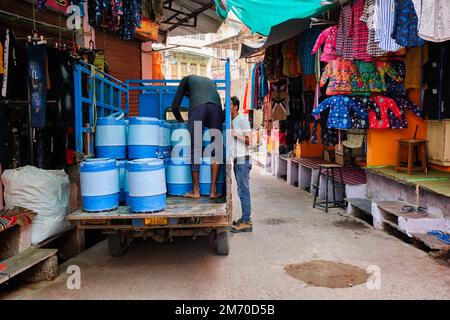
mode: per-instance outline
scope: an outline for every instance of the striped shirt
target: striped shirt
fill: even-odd
[[[375,41],[375,31],[373,21],[375,10],[375,4],[376,0],[366,0],[362,16],[361,15],[360,21],[365,22],[367,26],[369,31],[368,36],[367,50],[368,54],[374,57],[384,56],[387,53],[381,49]]]
[[[395,0],[376,0],[374,20],[375,37],[374,40],[382,50],[390,52],[394,52],[399,50],[403,48],[402,46],[398,45],[395,41],[391,36],[394,30],[395,16]]]

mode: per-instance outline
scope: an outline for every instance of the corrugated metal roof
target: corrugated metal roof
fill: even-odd
[[[175,36],[210,33],[216,33],[224,21],[217,15],[215,10],[214,1],[210,0],[173,0],[166,4],[163,13],[163,17],[160,23],[160,30],[169,33],[168,36]],[[168,9],[169,4],[174,10],[184,13],[176,16],[176,12]],[[180,25],[176,26],[172,23],[180,23],[191,25],[189,26]],[[196,24],[194,27],[195,20],[196,16]],[[186,18],[187,21],[181,21]]]

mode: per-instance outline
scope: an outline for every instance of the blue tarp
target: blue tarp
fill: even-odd
[[[312,17],[326,10],[333,8],[334,4],[325,5],[321,5],[322,0],[215,0],[216,4],[217,12],[224,20],[230,10],[235,13],[240,20],[253,31],[266,36],[270,33],[271,27],[292,19],[302,19]],[[227,3],[225,8],[223,3]]]

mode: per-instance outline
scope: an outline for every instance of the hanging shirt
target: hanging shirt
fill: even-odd
[[[373,57],[377,57],[385,55],[386,51],[382,50],[375,41],[375,30],[373,22],[375,13],[375,6],[376,0],[366,0],[362,16],[361,15],[360,21],[365,22],[368,28],[368,34],[367,53]]]
[[[353,18],[351,5],[345,5],[341,10],[339,20],[337,37],[336,44],[336,53],[340,58],[349,60],[353,60],[353,38],[350,36],[353,23]]]
[[[407,94],[404,84],[404,81],[406,73],[405,62],[395,60],[390,62],[390,64],[397,74],[392,77],[389,75],[392,73],[388,73],[385,75],[386,91],[389,96],[406,96]]]
[[[357,104],[357,108],[361,111],[356,113],[355,109],[349,110],[350,115],[351,127],[353,129],[365,129],[369,128],[369,114],[370,110],[376,110],[377,107],[374,101],[369,97],[364,97],[352,96],[351,99]]]
[[[351,128],[351,124],[349,110],[352,110],[362,117],[368,117],[365,111],[358,107],[358,104],[350,97],[341,95],[328,98],[315,107],[312,112],[312,116],[316,116],[327,109],[331,109],[328,117],[327,126],[328,128],[339,129],[347,129]]]
[[[354,63],[348,60],[337,59],[332,61],[326,66],[323,74],[320,80],[320,86],[322,87],[329,81],[326,92],[327,95],[333,95],[350,94],[356,91],[360,92],[362,89],[364,84]]]
[[[390,125],[388,115],[388,110],[392,110],[394,114],[397,118],[401,119],[401,113],[396,104],[395,101],[390,98],[384,96],[378,95],[380,96],[374,96],[370,98],[377,104],[375,110],[370,110],[369,115],[369,121],[371,129],[385,129],[390,128]],[[377,114],[378,112],[381,118],[377,118]]]
[[[402,79],[397,72],[392,66],[389,62],[383,61],[378,61],[376,62],[376,66],[378,73],[379,73],[382,85],[382,91],[386,93],[387,89],[386,78],[389,77],[389,78],[399,82],[403,80]]]
[[[421,89],[421,79],[422,67],[428,60],[428,45],[426,44],[422,47],[417,47],[409,48],[406,55],[404,60],[405,64],[406,71],[405,80],[404,84],[406,89]]]
[[[450,1],[446,0],[422,0],[420,4],[415,0],[416,11],[420,12],[419,29],[419,36],[423,39],[433,42],[441,42],[450,40]],[[420,6],[420,11],[416,8]]]
[[[4,74],[5,72],[3,59],[4,55],[4,52],[2,43],[0,41],[0,74]]]
[[[353,58],[356,59],[366,61],[372,61],[374,60],[372,56],[368,54],[367,49],[369,32],[367,26],[364,22],[360,20],[363,14],[364,10],[365,4],[364,0],[356,0],[352,5],[352,11],[353,19],[352,17],[353,24],[351,27],[349,35],[353,37]]]
[[[412,0],[395,0],[395,6],[394,29],[392,35],[396,42],[398,44],[405,47],[413,47],[422,46],[425,42],[418,35],[418,20],[414,6]]]
[[[398,45],[395,41],[391,36],[394,30],[395,0],[376,0],[375,13],[374,19],[375,37],[375,41],[382,50],[390,52],[394,52],[402,49],[402,46]]]
[[[316,41],[321,33],[321,29],[317,28],[318,27],[314,27],[310,29],[303,32],[300,36],[300,53],[301,63],[303,70],[304,75],[310,75],[315,73],[315,55],[310,55],[315,45]]]
[[[354,94],[360,94],[369,95],[372,93],[380,93],[382,90],[382,85],[379,73],[378,73],[374,63],[356,60],[355,65],[357,66],[358,70],[363,82],[363,88],[358,92],[354,92]]]
[[[299,77],[302,72],[300,61],[299,46],[298,38],[294,38],[284,42],[282,46],[282,51],[284,63],[283,64],[283,74],[288,77]]]
[[[324,48],[322,53],[320,56],[320,61],[327,62],[337,59],[336,50],[336,44],[338,28],[337,26],[333,26],[326,29],[321,33],[317,39],[315,44],[312,50],[312,54],[316,54],[324,43]]]
[[[397,106],[401,113],[401,118],[396,117],[392,110],[388,110],[388,116],[389,120],[390,128],[395,129],[403,129],[407,128],[406,110],[410,110],[412,112],[418,117],[422,118],[422,113],[420,109],[413,103],[408,99],[404,97],[394,97],[393,99],[397,105]]]

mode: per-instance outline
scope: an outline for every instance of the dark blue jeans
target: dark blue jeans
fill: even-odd
[[[252,166],[249,158],[244,161],[240,161],[234,162],[234,171],[238,189],[238,194],[241,202],[242,214],[241,220],[244,222],[249,222],[251,218],[251,198],[249,184],[249,176]]]

